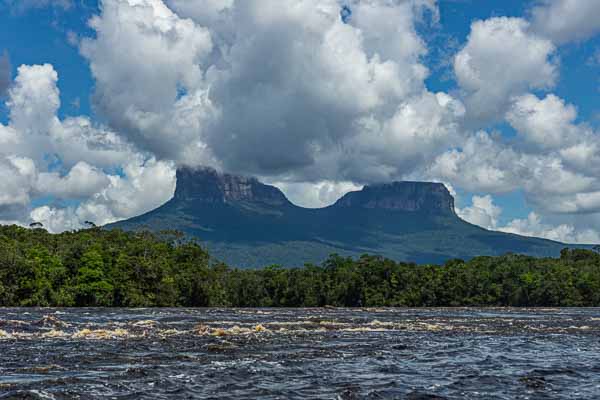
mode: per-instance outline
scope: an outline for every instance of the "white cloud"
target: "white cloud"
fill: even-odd
[[[204,82],[202,63],[213,49],[209,31],[188,19],[181,19],[159,0],[104,0],[102,4],[102,14],[93,18],[89,24],[96,32],[95,39],[85,38],[81,40],[81,52],[89,60],[92,73],[96,81],[96,91],[93,100],[97,108],[107,119],[113,129],[125,135],[140,147],[150,151],[162,158],[179,160],[191,158],[190,162],[201,163],[211,162],[209,155],[204,155],[203,131],[215,112],[208,97],[208,88]]]
[[[531,89],[551,88],[554,84],[558,73],[556,64],[552,57],[555,51],[555,47],[552,42],[531,32],[528,22],[521,18],[496,17],[473,23],[466,45],[454,58],[454,69],[458,83],[466,95],[467,110],[470,118],[480,122],[497,119],[502,116],[510,97],[521,94]]]
[[[521,159],[521,155],[509,147],[504,146],[487,133],[480,131],[465,141],[460,149],[451,149],[437,157],[432,163],[426,175],[437,180],[445,180],[471,191],[482,191],[496,193],[508,192],[517,189],[521,181],[521,177],[527,174],[526,166]]]
[[[171,159],[189,165],[206,164],[232,171],[275,177],[293,177],[298,181],[361,181],[399,176],[413,170],[433,153],[456,139],[457,121],[465,111],[460,102],[443,93],[431,94],[423,84],[429,70],[419,61],[428,51],[415,29],[415,21],[427,10],[438,13],[433,1],[416,0],[397,2],[373,0],[352,3],[353,17],[348,25],[340,19],[340,3],[336,0],[206,2],[170,0],[166,4],[158,0],[105,0],[102,13],[90,22],[98,37],[82,40],[81,52],[90,61],[97,88],[95,103],[113,128],[162,159]],[[133,52],[136,56],[123,59],[123,52]]]
[[[236,172],[255,173],[280,183],[302,205],[315,206],[330,203],[347,190],[358,188],[362,182],[396,179],[413,171],[460,136],[458,121],[465,112],[461,103],[445,93],[429,93],[423,83],[429,71],[419,60],[428,51],[413,26],[425,10],[438,13],[433,2],[417,0],[398,2],[366,1],[353,4],[353,17],[350,24],[341,23],[338,0],[289,2],[262,0],[254,2],[208,2],[200,9],[195,2],[168,1],[169,9],[162,0],[103,0],[100,14],[89,21],[96,37],[79,39],[81,53],[89,60],[96,86],[93,102],[110,127],[95,126],[87,117],[56,118],[60,102],[57,72],[49,65],[20,67],[8,104],[11,119],[8,126],[2,126],[0,140],[11,144],[0,152],[28,156],[39,172],[27,195],[82,200],[78,206],[59,208],[47,206],[31,211],[31,217],[41,220],[53,231],[78,227],[86,219],[100,224],[142,213],[169,199],[173,192],[175,164],[207,164]],[[372,24],[383,16],[392,17],[395,22]]]
[[[66,168],[70,168],[80,161],[85,161],[89,164],[102,167],[116,166],[130,160],[133,147],[113,132],[105,128],[93,125],[87,117],[75,117],[59,120],[56,114],[60,106],[59,90],[57,86],[58,76],[51,64],[33,66],[21,66],[10,90],[7,105],[9,109],[10,122],[8,126],[0,125],[0,143],[5,144],[0,150],[0,154],[16,154],[32,158],[38,165],[44,165],[54,158],[59,158]]]
[[[146,160],[138,156],[138,158],[123,166],[124,176],[111,176],[111,183],[107,188],[92,197],[92,200],[80,206],[81,210],[91,210],[96,207],[106,207],[112,215],[98,221],[98,225],[129,217],[149,211],[166,202],[173,196],[175,188],[175,168],[171,162],[158,161],[153,158]]]
[[[31,134],[47,134],[53,124],[57,121],[56,114],[60,105],[59,92],[57,85],[58,75],[51,64],[29,66],[20,66],[13,85],[9,92],[10,98],[7,104],[10,110],[11,126],[24,133]]]
[[[352,182],[344,182],[324,181],[315,183],[311,182],[285,182],[275,181],[277,182],[269,182],[283,191],[290,201],[296,205],[309,208],[320,208],[328,206],[332,204],[336,201],[343,195],[351,191],[361,190],[362,186],[357,185]]]
[[[526,236],[539,237],[566,243],[578,243],[587,244],[600,243],[600,234],[596,230],[582,227],[578,228],[570,224],[551,225],[543,222],[541,217],[534,212],[530,212],[526,218],[522,219],[513,219],[505,225],[500,225],[499,220],[502,213],[502,208],[495,204],[493,198],[489,195],[483,196],[473,196],[471,205],[462,209],[457,209],[457,214],[463,219],[469,222],[483,227],[489,229]]]
[[[528,200],[537,206],[547,211],[558,212],[594,212],[600,210],[600,198],[594,196],[600,185],[592,169],[579,171],[571,168],[562,159],[560,153],[527,153],[515,148],[484,132],[480,132],[467,139],[461,148],[449,150],[436,158],[425,174],[431,179],[447,181],[473,192],[505,193],[518,189],[523,190]]]
[[[532,18],[532,26],[535,31],[551,39],[554,43],[559,44],[575,41],[581,41],[600,33],[600,3],[596,0],[543,0],[531,10]]]
[[[487,229],[496,229],[498,223],[498,219],[502,212],[501,208],[494,204],[493,199],[490,195],[483,196],[472,196],[472,205],[461,209],[459,208],[456,209],[457,214],[463,219],[473,224],[478,225]]]
[[[598,134],[587,124],[577,122],[577,109],[552,93],[541,97],[528,92],[533,89],[547,89],[553,86],[557,77],[556,48],[552,41],[557,39],[540,31],[539,22],[542,14],[564,9],[566,20],[575,16],[567,11],[575,2],[558,0],[552,3],[548,2],[533,11],[534,20],[533,27],[526,19],[499,17],[473,23],[467,43],[454,59],[454,71],[465,101],[467,126],[474,126],[504,119],[517,131],[517,137],[512,140],[482,132],[469,137],[458,147],[437,156],[426,172],[426,176],[446,180],[468,190],[501,193],[522,189],[527,199],[541,211],[557,213],[594,213],[600,209],[596,194],[600,189],[600,182],[597,177],[600,166]]]
[[[48,172],[40,173],[36,185],[36,189],[43,193],[64,199],[71,199],[86,198],[100,191],[107,186],[110,182],[109,178],[100,170],[82,161],[77,162],[65,177],[61,177],[59,173],[53,172]]]
[[[31,211],[30,218],[33,222],[37,222],[42,224],[46,230],[53,233],[71,230],[81,229],[82,225],[78,217],[73,212],[72,208],[63,209],[59,209],[48,206],[41,206]]]
[[[572,214],[577,213],[594,213],[600,211],[600,191],[596,190],[591,190],[579,192],[569,193],[568,192],[551,198],[544,202],[546,206],[546,210],[558,213]]]
[[[415,9],[412,2],[393,3],[375,2],[356,3],[350,25],[340,20],[338,1],[319,1],[306,1],[294,3],[274,1],[238,2],[234,18],[235,36],[248,39],[228,45],[230,68],[219,71],[214,75],[212,97],[222,110],[222,116],[209,142],[226,167],[263,174],[275,174],[293,171],[300,179],[364,179],[364,170],[358,171],[361,161],[374,156],[373,151],[403,134],[392,127],[394,116],[408,110],[414,103],[425,97],[423,81],[428,71],[418,60],[427,51],[414,29]],[[399,22],[394,30],[388,24],[366,25],[376,16],[386,12]],[[394,164],[401,164],[410,151],[396,146]],[[367,142],[358,136],[363,134],[371,137]],[[411,133],[407,132],[405,143],[410,142]],[[343,160],[351,156],[354,163]],[[369,124],[367,135],[364,120]],[[263,63],[259,60],[278,60]],[[278,148],[275,155],[270,148]]]
[[[30,195],[36,179],[37,173],[34,162],[30,159],[24,157],[12,156],[8,156],[2,157],[0,154],[0,177],[2,177],[2,190],[0,190],[0,211],[2,211],[2,207],[19,206],[24,206],[28,204],[30,200]]]
[[[540,217],[536,213],[531,212],[526,219],[517,219],[513,220],[503,227],[498,228],[502,231],[527,236],[540,237],[565,243],[574,243],[589,244],[600,243],[600,236],[597,231],[590,229],[576,230],[574,226],[567,224],[563,224],[556,226],[547,225],[542,222]]]
[[[48,231],[57,232],[85,227],[84,221],[90,221],[99,226],[137,215],[153,209],[169,200],[173,195],[175,188],[175,170],[172,164],[151,159],[146,161],[134,160],[124,168],[125,176],[109,176],[110,184],[77,206],[62,208],[58,208],[46,206],[39,207],[31,211],[30,216],[32,220],[42,222]]]
[[[528,94],[516,98],[507,114],[507,121],[520,133],[529,141],[543,148],[560,148],[572,140],[577,134],[574,122],[577,116],[577,112],[574,106],[565,104],[563,100],[552,94],[548,95],[542,100],[532,94]]]
[[[18,143],[19,139],[19,134],[14,128],[0,124],[0,145],[5,145],[14,144]]]
[[[592,176],[596,175],[596,171],[600,164],[598,149],[600,145],[598,137],[588,125],[576,123],[577,113],[576,108],[553,94],[549,94],[543,100],[532,94],[528,94],[514,98],[510,108],[505,118],[525,141],[535,146],[534,151],[545,152],[555,150],[564,163],[581,172],[586,172]]]
[[[441,153],[450,145],[462,139],[459,122],[465,112],[462,103],[443,93],[425,93],[418,97],[412,98],[401,104],[391,118],[382,121],[369,117],[359,120],[360,132],[345,144],[347,152],[343,157],[353,156],[354,163],[350,164],[351,169],[345,173],[348,178],[364,182],[383,181],[397,178],[419,166],[428,164],[432,156]]]
[[[60,105],[59,92],[57,87],[58,75],[51,65],[36,66],[21,66],[9,93],[8,105],[10,120],[7,126],[0,124],[0,176],[3,181],[3,189],[0,195],[0,216],[3,221],[20,221],[25,224],[31,219],[40,221],[53,232],[82,227],[85,220],[95,221],[98,225],[133,216],[155,208],[169,199],[173,195],[175,180],[175,168],[171,162],[158,161],[153,157],[135,150],[133,146],[108,129],[93,125],[87,117],[74,117],[60,120],[56,114]],[[77,207],[58,208],[45,206],[27,212],[33,198],[49,196],[58,199],[82,201]]]

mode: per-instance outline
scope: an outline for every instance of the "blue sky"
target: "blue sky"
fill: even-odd
[[[458,149],[464,168],[469,168],[466,152],[462,150],[463,142],[476,136],[478,131],[485,131],[498,146],[513,150],[517,154],[514,159],[529,160],[537,166],[547,161],[550,165],[570,165],[567,159],[549,159],[567,148],[565,143],[551,149],[538,143],[536,150],[526,135],[536,136],[535,131],[517,132],[515,125],[526,131],[526,126],[505,116],[506,109],[491,118],[486,117],[485,122],[469,123],[458,122],[436,128],[443,132],[458,129],[458,133],[448,133],[447,143],[440,148],[436,142],[422,150],[422,143],[417,143],[412,155],[403,156],[394,161],[393,155],[379,149],[385,147],[355,139],[339,142],[335,129],[349,129],[349,110],[359,109],[364,103],[335,105],[327,114],[340,112],[339,118],[334,120],[325,115],[320,126],[311,127],[298,126],[299,122],[307,119],[295,119],[276,96],[271,104],[267,98],[261,108],[251,96],[262,91],[261,87],[240,83],[242,78],[257,82],[279,74],[278,65],[265,77],[246,64],[250,60],[268,60],[269,56],[263,49],[282,44],[276,41],[264,47],[258,46],[246,50],[256,52],[253,56],[240,59],[240,77],[234,87],[232,79],[225,83],[224,78],[227,74],[215,74],[226,64],[235,62],[223,57],[217,49],[236,49],[235,39],[248,34],[247,28],[253,35],[251,22],[246,28],[244,20],[227,20],[232,16],[228,12],[232,7],[244,8],[232,1],[221,3],[228,5],[215,6],[213,1],[204,2],[196,0],[186,3],[181,0],[160,1],[143,0],[152,6],[158,14],[166,12],[173,17],[168,21],[193,21],[193,33],[185,25],[174,25],[180,38],[189,33],[198,47],[196,58],[190,59],[183,54],[188,50],[180,50],[178,54],[170,53],[171,58],[182,57],[178,66],[168,65],[169,61],[158,58],[146,60],[148,66],[156,63],[158,69],[164,67],[169,78],[164,79],[165,100],[151,103],[144,99],[144,93],[136,93],[148,87],[148,99],[160,92],[151,92],[152,86],[161,86],[164,82],[139,81],[136,72],[131,77],[131,88],[127,75],[136,68],[152,78],[152,71],[147,71],[143,64],[133,65],[134,61],[122,59],[124,53],[112,49],[110,40],[131,41],[140,39],[145,32],[131,32],[130,38],[98,34],[104,29],[116,29],[114,24],[127,23],[118,21],[119,15],[131,12],[131,18],[146,18],[140,7],[130,4],[125,0],[120,6],[118,0],[106,0],[103,8],[95,1],[85,0],[50,2],[42,0],[27,0],[18,7],[12,1],[0,0],[0,51],[6,51],[10,58],[12,79],[18,75],[17,67],[50,64],[58,76],[57,86],[60,92],[60,106],[57,113],[58,120],[65,122],[72,117],[84,117],[94,127],[96,138],[101,130],[109,131],[136,149],[134,155],[123,155],[124,159],[139,158],[141,164],[134,166],[104,161],[95,163],[87,159],[78,160],[70,155],[60,154],[59,150],[45,150],[38,160],[29,152],[25,152],[34,162],[37,173],[57,173],[52,179],[66,179],[73,167],[79,162],[85,164],[84,170],[95,174],[100,192],[68,190],[69,194],[51,192],[46,194],[38,186],[27,193],[23,214],[3,217],[0,213],[0,220],[24,219],[35,209],[46,206],[44,217],[49,218],[59,216],[64,219],[82,219],[85,213],[97,209],[98,203],[90,203],[90,199],[106,198],[110,196],[110,187],[102,186],[111,180],[122,179],[119,189],[130,185],[141,185],[125,171],[139,171],[141,180],[144,175],[143,168],[148,168],[147,174],[158,172],[149,168],[172,168],[176,165],[186,164],[197,165],[212,165],[236,172],[258,175],[281,186],[295,201],[313,206],[332,200],[321,195],[326,192],[335,197],[345,190],[374,180],[412,178],[441,180],[452,186],[458,196],[458,206],[462,209],[466,218],[472,218],[473,222],[493,228],[505,227],[513,221],[526,220],[532,211],[545,220],[544,225],[550,233],[555,228],[566,226],[576,232],[594,232],[597,210],[589,207],[582,211],[572,204],[579,203],[582,191],[589,192],[589,198],[594,197],[597,189],[588,176],[593,176],[595,171],[575,166],[569,171],[558,171],[557,175],[569,181],[571,174],[584,183],[568,193],[546,188],[539,188],[540,196],[536,196],[537,188],[527,180],[519,181],[516,177],[513,184],[507,184],[508,189],[501,189],[502,181],[495,187],[485,184],[479,186],[467,184],[460,179],[445,173],[440,165],[427,165],[426,159],[431,160],[442,157],[444,150],[449,157],[453,149]],[[579,141],[579,150],[587,147],[594,154],[594,148],[590,147],[590,134],[595,135],[600,125],[600,79],[598,74],[600,61],[600,38],[597,27],[587,19],[577,22],[583,17],[573,10],[574,24],[588,23],[589,34],[569,40],[569,35],[576,37],[577,32],[565,30],[556,33],[551,25],[544,26],[544,19],[536,14],[535,7],[540,7],[541,12],[553,12],[552,7],[564,2],[566,8],[569,1],[561,0],[553,6],[549,3],[509,0],[495,1],[441,0],[437,2],[431,1],[422,14],[412,15],[414,27],[403,27],[405,36],[410,35],[421,39],[425,50],[419,49],[417,41],[412,42],[416,58],[409,54],[410,63],[423,65],[430,71],[424,81],[425,93],[418,88],[406,89],[412,98],[442,92],[466,106],[467,121],[470,117],[470,95],[467,89],[469,76],[459,79],[454,61],[459,53],[473,57],[482,55],[468,45],[473,21],[492,21],[501,17],[510,17],[532,26],[523,28],[534,39],[554,47],[543,60],[546,66],[554,68],[554,80],[551,84],[533,83],[535,77],[523,77],[524,84],[517,84],[514,89],[508,89],[502,106],[507,107],[517,100],[509,96],[535,95],[540,102],[550,94],[565,106],[561,109],[568,115],[570,105],[576,110],[577,118],[569,122],[572,129],[589,139]],[[199,121],[215,109],[222,120],[204,125],[196,123],[193,131],[183,127],[176,135],[169,131],[171,126],[181,127],[181,122],[169,120],[173,115],[159,115],[165,122],[152,128],[152,132],[145,132],[143,127],[149,126],[148,121],[132,127],[136,123],[124,121],[119,114],[130,100],[144,112],[151,112],[171,106],[177,107],[177,100],[191,98],[195,89],[199,95],[208,92],[213,107],[202,111]],[[375,29],[373,21],[365,18],[367,8],[362,9],[358,0],[338,3],[340,12],[345,6],[352,11],[348,24],[364,33],[364,47],[369,55],[370,31]],[[347,157],[335,163],[337,172],[332,172],[326,161],[331,153],[356,145],[357,140],[363,146],[346,154],[365,153],[365,159],[374,164],[361,169],[354,166],[345,167]],[[269,116],[280,112],[279,123],[287,131],[287,136],[264,133],[269,129],[262,117],[258,123],[254,117],[264,111],[267,107]],[[112,210],[113,204],[107,200],[101,205],[111,212],[109,219],[130,216],[126,213],[138,213],[151,206],[151,202],[127,209],[124,205],[113,206],[123,211],[118,215]],[[313,93],[316,89],[309,87],[303,89],[289,82],[273,81],[264,84],[272,88],[270,95],[278,88],[291,93]],[[308,112],[318,107],[310,96],[288,106],[293,110]],[[309,149],[304,153],[289,157],[288,144],[292,148],[321,149],[323,154],[311,154]],[[255,146],[268,138],[275,147],[280,146],[281,151],[267,152]],[[3,105],[0,109],[0,122],[6,126],[12,126],[9,116],[9,106]],[[308,24],[313,19],[309,7],[305,19],[296,20],[294,15],[287,17],[288,24]],[[554,207],[544,202],[544,189],[556,197],[561,206]],[[379,109],[371,109],[364,115],[384,115],[387,105],[378,105]],[[477,208],[472,201],[474,195],[491,201]],[[501,175],[520,177],[525,172],[509,170],[506,165],[507,171],[500,171]],[[322,128],[327,141],[305,131]],[[197,77],[195,72],[181,67],[190,64],[202,70],[202,78]],[[99,17],[101,28],[90,26],[87,22],[94,16]],[[199,155],[190,155],[188,151],[196,146],[207,151]],[[92,45],[86,52],[78,41],[85,37]],[[128,7],[124,13],[118,14],[108,14],[111,8]],[[171,103],[167,102],[171,87],[178,93]],[[268,29],[263,26],[255,25],[258,40],[265,40],[265,36],[259,36],[259,29]],[[285,56],[288,52],[275,47],[273,54]],[[387,51],[373,40],[373,51]],[[173,185],[167,178],[163,183],[169,193]],[[399,5],[398,18],[402,18],[407,9]],[[246,126],[250,132],[244,140],[239,140]],[[395,94],[398,104],[408,104],[400,98],[406,95]],[[432,16],[439,12],[439,23],[431,23]],[[393,61],[402,66],[402,60],[393,59],[398,55],[390,53]],[[543,234],[543,230],[530,228],[533,234]],[[211,41],[204,43],[206,31],[210,33]],[[131,53],[134,58],[151,50]],[[402,140],[395,142],[402,146],[413,146]],[[111,103],[111,96],[126,103]],[[65,227],[77,227],[77,221],[68,223]],[[43,163],[55,155],[58,161]],[[238,96],[236,102],[230,102],[229,96]],[[269,15],[270,10],[262,8],[263,15]],[[203,6],[213,13],[199,11]],[[119,92],[119,82],[123,82],[123,91]],[[199,135],[208,139],[198,142]],[[257,2],[256,8],[263,7],[262,2]],[[312,47],[307,37],[306,48]],[[290,28],[290,37],[297,32]],[[305,141],[300,137],[305,134],[309,137]],[[401,38],[388,37],[392,42]],[[202,46],[211,47],[208,51],[203,50]],[[515,62],[519,60],[520,55],[515,54]],[[417,168],[411,171],[411,166],[419,164]],[[83,210],[80,204],[85,204],[87,212]],[[344,90],[344,82],[337,89]],[[325,151],[328,146],[332,146],[330,152]],[[545,166],[540,166],[542,176]],[[565,13],[565,19],[572,18]],[[304,38],[297,38],[301,44]],[[90,66],[96,66],[94,73]],[[287,63],[280,62],[281,68]],[[190,42],[180,48],[185,49]],[[232,136],[223,139],[228,133]],[[585,205],[590,202],[581,200]],[[208,67],[214,61],[214,67]],[[116,178],[108,177],[112,173]],[[15,210],[11,204],[9,210]],[[267,63],[266,71],[271,66]],[[138,193],[131,189],[130,193]],[[547,80],[552,80],[549,74]],[[492,86],[493,82],[486,82]]]

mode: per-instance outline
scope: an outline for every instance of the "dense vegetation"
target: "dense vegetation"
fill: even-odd
[[[478,257],[469,261],[453,260],[439,266],[396,262],[376,256],[364,256],[354,259],[333,255],[320,266],[311,265],[288,269],[272,266],[257,270],[241,270],[213,261],[201,246],[175,232],[166,232],[156,235],[146,232],[128,232],[96,228],[53,235],[42,229],[27,229],[14,226],[2,226],[0,230],[0,306],[271,306],[278,307],[315,306],[540,306],[600,306],[600,255],[590,250],[564,249],[560,258],[536,258],[511,254],[498,257]]]

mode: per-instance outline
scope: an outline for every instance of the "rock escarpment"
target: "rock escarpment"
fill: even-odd
[[[361,191],[352,192],[348,193],[336,202],[335,206],[340,207],[352,207],[375,208],[413,212],[423,212],[428,214],[441,215],[455,215],[454,204],[454,200],[446,187],[442,183],[424,182],[393,182],[393,183],[370,185],[365,186]]]
[[[222,173],[210,168],[182,168],[177,171],[177,186],[174,197],[175,201],[213,203],[252,202],[275,206],[293,205],[280,190],[273,186],[263,184],[255,178]],[[338,200],[332,207],[349,207],[374,208],[412,212],[420,212],[438,215],[455,215],[453,198],[445,186],[440,183],[426,182],[402,182],[367,185],[362,190],[348,193]]]
[[[211,203],[255,202],[275,206],[279,206],[291,204],[282,192],[275,187],[263,184],[255,178],[220,173],[210,168],[200,168],[196,169],[184,168],[177,171],[177,185],[174,197],[175,201]]]

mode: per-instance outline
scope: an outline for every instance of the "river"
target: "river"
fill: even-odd
[[[372,309],[42,309],[0,308],[0,399],[173,399],[178,398],[217,399],[545,399],[600,399],[600,309],[475,309],[471,308],[399,309],[376,308]]]

